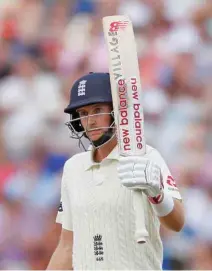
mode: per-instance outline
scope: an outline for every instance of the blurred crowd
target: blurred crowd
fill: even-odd
[[[68,102],[70,87],[79,76],[91,71],[108,71],[107,57],[101,22],[103,16],[119,14],[128,14],[133,22],[137,45],[142,84],[144,91],[145,130],[147,142],[159,150],[167,162],[177,182],[183,197],[186,213],[186,223],[182,232],[175,234],[162,228],[162,234],[164,245],[164,269],[192,269],[201,270],[212,269],[212,91],[212,0],[39,0],[0,0],[0,219],[0,269],[45,269],[51,255],[57,243],[60,229],[54,222],[59,202],[61,176],[64,162],[75,153],[81,151],[77,142],[69,138],[69,133],[64,124],[68,119],[62,111]]]

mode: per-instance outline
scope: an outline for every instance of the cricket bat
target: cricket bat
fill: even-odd
[[[113,104],[114,115],[116,126],[116,131],[118,142],[119,153],[121,156],[140,155],[145,155],[146,149],[143,126],[144,122],[142,103],[142,89],[140,79],[137,51],[134,34],[132,23],[128,17],[120,15],[121,16],[108,16],[103,18],[103,29],[106,42],[109,60],[109,67]],[[141,191],[133,191],[133,205],[135,213],[135,238],[138,243],[145,243],[148,235],[145,225],[145,221],[143,205],[143,195]]]

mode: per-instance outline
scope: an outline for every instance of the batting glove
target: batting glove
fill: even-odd
[[[120,178],[122,185],[131,189],[138,189],[142,190],[147,196],[151,197],[155,197],[163,192],[162,177],[160,168],[155,163],[148,159],[144,157],[136,156],[130,156],[128,157],[120,157],[118,167],[118,177]]]
[[[118,172],[118,177],[120,178],[122,185],[130,189],[137,190],[141,190],[147,195],[149,199],[152,204],[154,210],[159,217],[168,215],[173,210],[174,206],[174,202],[172,198],[168,193],[164,193],[164,188],[163,184],[161,171],[158,165],[152,161],[144,157],[140,156],[130,156],[126,157],[119,157],[119,163],[117,168]]]

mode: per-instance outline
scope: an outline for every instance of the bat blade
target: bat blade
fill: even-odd
[[[108,16],[103,18],[103,27],[109,58],[109,66],[111,87],[112,93],[114,114],[116,126],[116,130],[118,142],[119,153],[121,156],[140,155],[144,155],[146,151],[146,146],[144,134],[144,125],[142,101],[142,91],[138,61],[136,44],[133,29],[132,23],[127,16]],[[137,242],[145,242],[148,235],[145,224],[143,205],[143,197],[141,191],[134,191],[133,198],[135,214],[135,220],[136,228],[135,237]]]

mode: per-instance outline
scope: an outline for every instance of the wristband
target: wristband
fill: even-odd
[[[158,217],[162,217],[168,215],[174,208],[174,201],[172,197],[172,196],[167,193],[163,193],[155,197],[149,197],[149,199],[155,212]]]

